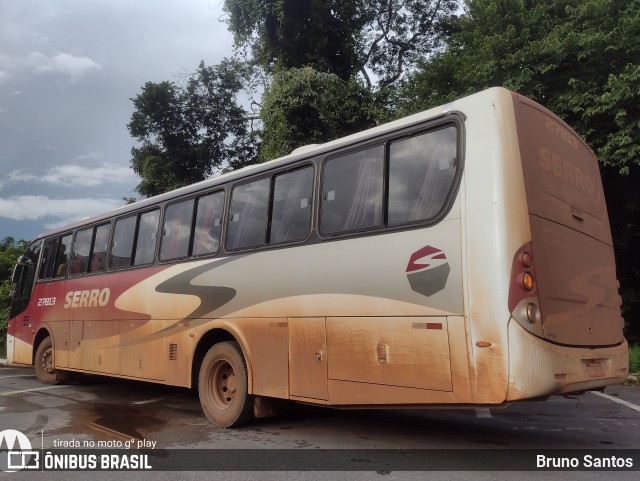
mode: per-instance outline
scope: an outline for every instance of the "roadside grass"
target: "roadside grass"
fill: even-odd
[[[626,385],[633,385],[637,386],[640,385],[640,344],[629,347],[629,376]]]

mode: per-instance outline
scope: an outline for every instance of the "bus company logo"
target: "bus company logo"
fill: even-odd
[[[30,441],[22,432],[11,429],[0,431],[0,470],[11,473],[21,470],[28,470],[39,469],[39,452],[33,450]]]
[[[64,308],[67,309],[86,308],[97,307],[105,307],[108,303],[111,294],[109,288],[106,287],[101,289],[70,291],[66,293]]]
[[[411,255],[406,270],[407,277],[412,290],[426,296],[430,296],[444,289],[450,271],[450,267],[445,254],[441,249],[427,245]]]

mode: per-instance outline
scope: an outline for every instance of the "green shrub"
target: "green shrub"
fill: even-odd
[[[640,345],[636,345],[629,348],[629,372],[634,373],[640,373]]]
[[[8,307],[4,309],[0,309],[0,358],[6,358],[7,326],[7,324],[9,311]]]

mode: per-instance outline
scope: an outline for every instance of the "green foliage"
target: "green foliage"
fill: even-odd
[[[376,119],[382,111],[374,95],[357,81],[345,82],[336,75],[318,72],[308,67],[301,69],[291,69],[277,73],[264,95],[261,115],[264,125],[264,135],[261,153],[262,159],[267,160],[288,154],[294,149],[306,144],[321,143],[362,130],[374,124]]]
[[[256,61],[268,70],[308,66],[320,71],[329,71],[347,81],[357,69],[358,43],[359,33],[366,21],[364,0],[225,0],[225,9],[229,14],[228,26],[234,35],[236,44],[249,46]]]
[[[418,59],[430,54],[439,48],[441,35],[457,7],[456,2],[451,0],[224,0],[225,9],[229,15],[228,24],[238,46],[250,49],[255,61],[269,72],[309,66],[315,70],[334,74],[346,82],[360,73],[369,88],[373,86],[369,73],[374,73],[378,86],[384,87],[394,83],[409,71]]]
[[[629,346],[629,372],[634,373],[640,373],[640,345]]]
[[[448,50],[425,61],[420,70],[403,87],[401,113],[418,111],[496,85],[501,85],[535,99],[559,115],[587,139],[605,165],[611,165],[626,173],[632,164],[640,163],[640,147],[636,140],[640,135],[640,57],[640,2],[636,0],[560,0],[552,2],[544,0],[474,0],[468,2],[468,12],[457,20]]]
[[[617,276],[621,285],[619,292],[623,300],[622,313],[626,326],[626,337],[631,342],[640,343],[640,264],[632,259],[638,259],[640,242],[640,197],[629,194],[636,191],[640,182],[640,169],[636,168],[630,170],[628,174],[622,176],[614,166],[601,167],[614,244],[617,270]]]
[[[213,170],[226,162],[235,167],[256,161],[258,137],[251,130],[251,118],[237,102],[236,97],[246,83],[247,67],[240,62],[225,60],[219,65],[207,67],[201,62],[196,72],[187,78],[185,85],[180,87],[171,82],[152,83],[147,82],[138,96],[132,99],[135,108],[128,126],[130,133],[141,142],[141,146],[132,148],[132,168],[142,179],[136,190],[145,197],[155,195],[203,180],[212,174]]]
[[[27,242],[22,240],[17,241],[12,237],[5,237],[0,243],[0,357],[6,356],[6,332],[10,306],[11,303],[10,294],[12,286],[11,281],[13,270],[19,256],[23,254],[27,246]]]
[[[640,373],[640,344],[629,347],[629,372]]]
[[[456,6],[455,0],[225,0],[224,5],[236,45],[250,50],[253,57],[249,62],[226,60],[217,66],[207,67],[202,63],[182,87],[172,82],[146,83],[138,96],[133,99],[135,109],[127,128],[140,144],[132,149],[131,167],[142,178],[136,190],[144,196],[151,196],[203,180],[219,167],[228,170],[288,153],[297,146],[317,142],[324,142],[371,126],[388,114],[385,108],[391,93],[387,87],[402,78],[420,58],[437,50],[442,32],[446,30]],[[259,119],[244,111],[237,102],[238,92],[255,90],[256,71],[264,73],[264,97],[259,118],[263,120],[263,131],[253,128],[252,121]],[[359,74],[365,83],[356,80]],[[262,137],[266,144],[261,148]]]

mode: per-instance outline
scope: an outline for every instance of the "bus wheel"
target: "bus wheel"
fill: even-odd
[[[212,346],[205,356],[200,369],[198,388],[200,401],[204,412],[209,421],[215,425],[223,427],[235,427],[245,424],[253,418],[253,396],[248,395],[248,385],[246,364],[238,342],[221,342]]]
[[[50,384],[58,384],[64,381],[67,373],[56,370],[53,365],[53,351],[52,342],[50,337],[46,337],[39,345],[34,359],[35,371],[38,379],[41,383]]]

